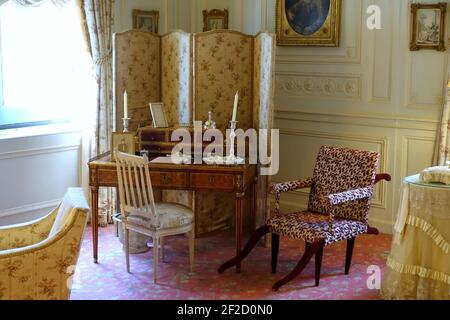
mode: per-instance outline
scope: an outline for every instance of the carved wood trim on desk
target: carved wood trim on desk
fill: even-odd
[[[241,248],[243,210],[244,206],[243,201],[247,192],[251,192],[252,196],[252,220],[255,215],[255,202],[256,200],[254,186],[256,182],[257,172],[256,165],[214,166],[203,164],[199,165],[193,164],[185,165],[150,163],[150,171],[152,188],[174,190],[203,191],[235,193],[236,243],[236,252],[239,253]],[[91,197],[92,226],[93,240],[93,250],[94,262],[98,263],[98,191],[99,187],[117,187],[118,185],[116,166],[115,162],[111,162],[108,154],[101,157],[97,157],[89,162],[89,181]],[[238,273],[241,266],[237,266]]]

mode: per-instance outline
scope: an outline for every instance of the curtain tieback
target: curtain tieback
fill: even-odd
[[[112,50],[108,50],[110,51],[106,54],[102,56],[94,61],[95,65],[100,66],[101,66],[107,63],[111,62],[112,58]]]

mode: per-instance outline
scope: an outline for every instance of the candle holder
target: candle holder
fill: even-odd
[[[132,118],[122,118],[123,122],[123,132],[129,132],[128,127],[129,127],[129,123],[131,119]]]
[[[236,135],[235,130],[236,130],[238,121],[230,121],[230,138],[231,142],[229,156],[228,155],[229,161],[233,161],[236,159],[235,152],[235,143],[234,143]]]

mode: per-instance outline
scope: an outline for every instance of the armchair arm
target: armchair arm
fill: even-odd
[[[57,214],[58,208],[57,208],[42,218],[29,222],[21,224],[0,227],[0,251],[3,250],[18,248],[28,246],[39,242],[45,239],[49,233]]]
[[[280,201],[281,193],[304,188],[311,187],[313,183],[313,179],[312,178],[309,178],[305,179],[301,179],[293,181],[280,183],[276,184],[272,184],[269,189],[269,193],[274,194],[275,194],[275,198],[274,211],[275,215],[278,215],[280,212]]]
[[[12,249],[4,251],[0,251],[0,300],[4,299],[13,300],[27,300],[68,299],[70,294],[70,278],[73,274],[78,257],[82,238],[85,229],[87,218],[87,210],[81,209],[76,209],[71,212],[68,224],[63,229],[53,236],[39,243],[24,247]]]
[[[271,185],[271,186],[268,192],[273,194],[291,191],[304,188],[311,187],[313,183],[313,179],[312,178],[309,178],[305,179],[301,179],[293,181],[288,182],[284,182]]]
[[[343,203],[360,199],[369,198],[372,196],[373,192],[373,187],[363,187],[365,188],[360,188],[346,191],[338,193],[328,195],[327,197],[331,206],[336,205]]]

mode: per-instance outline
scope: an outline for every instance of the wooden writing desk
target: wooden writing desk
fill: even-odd
[[[244,198],[247,192],[252,191],[252,204],[251,209],[252,221],[254,225],[256,195],[255,190],[257,173],[256,166],[247,164],[243,165],[221,166],[201,164],[179,164],[151,163],[150,168],[151,180],[153,188],[176,190],[203,191],[235,193],[235,227],[236,255],[240,252],[241,246],[243,213],[244,207]],[[88,164],[89,168],[89,179],[91,202],[93,246],[93,252],[94,262],[98,263],[98,193],[99,187],[118,187],[118,182],[115,162],[111,162],[109,153],[93,158]],[[240,272],[240,266],[237,266],[237,272]]]

